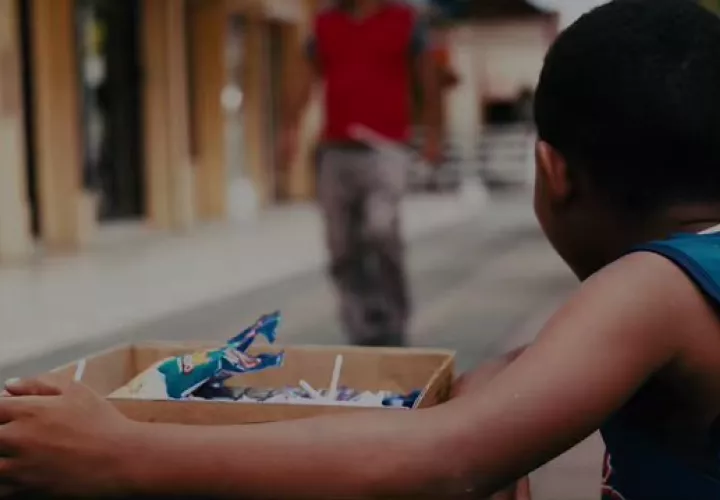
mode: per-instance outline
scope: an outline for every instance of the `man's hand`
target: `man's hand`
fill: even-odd
[[[447,67],[440,70],[440,84],[443,89],[451,88],[457,86],[460,82],[460,78],[456,72],[450,68]]]
[[[441,165],[442,155],[442,148],[440,140],[437,133],[429,133],[424,141],[423,156],[428,163],[430,165],[437,168]]]
[[[30,493],[50,494],[54,496],[86,497],[121,496],[129,486],[123,482],[124,457],[130,457],[141,450],[133,450],[131,437],[135,424],[124,417],[109,403],[83,385],[73,384],[63,388],[37,381],[22,381],[8,384],[6,389],[9,396],[0,397],[0,457],[0,484],[7,485],[12,492],[22,497]]]

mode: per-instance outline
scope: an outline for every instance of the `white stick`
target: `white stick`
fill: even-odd
[[[350,126],[349,134],[355,139],[359,141],[364,142],[377,151],[383,151],[398,154],[414,154],[413,150],[403,144],[386,137],[372,129],[362,124],[355,124]]]
[[[343,355],[337,355],[332,376],[329,390],[328,395],[328,399],[333,400],[333,401],[337,399],[338,386],[342,367],[343,361]]]
[[[83,359],[78,362],[78,363],[76,367],[75,375],[74,376],[74,381],[77,382],[81,382],[86,366],[86,361],[87,360]]]
[[[323,399],[322,395],[315,390],[310,384],[303,380],[300,380],[299,385],[310,395],[312,399]]]

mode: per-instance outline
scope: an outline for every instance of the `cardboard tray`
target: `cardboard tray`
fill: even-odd
[[[236,377],[227,382],[231,385],[271,389],[297,385],[302,378],[319,390],[328,387],[337,354],[342,354],[344,360],[339,384],[355,389],[374,391],[386,390],[401,393],[423,389],[417,407],[426,408],[447,400],[454,377],[454,355],[453,351],[426,349],[295,346],[281,347],[263,345],[257,349],[265,353],[284,349],[286,354],[284,367]],[[342,406],[274,404],[214,401],[158,401],[113,398],[112,401],[123,414],[136,421],[205,425],[227,425],[279,421],[355,411],[407,411],[394,408],[363,408]],[[99,393],[106,396],[129,383],[134,377],[157,362],[168,357],[182,355],[205,349],[217,348],[216,344],[193,342],[177,343],[145,343],[116,347],[87,358],[83,382]],[[68,381],[74,377],[76,362],[52,371],[47,377],[59,381]]]

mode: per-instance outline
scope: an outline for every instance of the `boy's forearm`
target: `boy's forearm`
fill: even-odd
[[[133,495],[156,497],[184,495],[218,499],[242,496],[261,498],[316,498],[406,496],[422,497],[426,495],[465,496],[463,459],[453,452],[463,437],[456,432],[460,425],[447,419],[455,412],[433,409],[416,412],[359,413],[342,417],[325,418],[269,424],[223,427],[204,427],[151,424],[137,424],[134,441],[121,451],[121,480]],[[454,396],[461,396],[478,391],[511,363],[524,351],[522,347],[486,364],[464,376],[454,389]]]
[[[123,480],[136,495],[161,496],[184,495],[208,498],[330,498],[349,497],[422,496],[441,492],[456,493],[463,491],[461,467],[450,458],[458,443],[453,423],[439,425],[431,410],[410,413],[398,410],[381,413],[359,413],[341,418],[335,417],[269,424],[228,427],[200,427],[145,424],[138,425],[136,454],[126,454]]]
[[[465,374],[456,381],[453,388],[453,397],[456,397],[476,392],[480,390],[484,387],[496,376],[500,373],[524,352],[528,346],[522,346],[507,353],[499,358],[493,359],[481,365],[474,370]]]

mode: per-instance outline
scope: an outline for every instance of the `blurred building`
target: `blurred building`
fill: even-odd
[[[27,258],[39,247],[52,252],[82,250],[111,224],[128,222],[159,230],[186,230],[204,221],[253,217],[263,207],[281,202],[311,199],[314,195],[315,168],[313,154],[322,121],[322,101],[317,91],[303,119],[301,151],[288,176],[279,176],[273,150],[282,112],[281,84],[291,81],[313,12],[327,0],[0,0],[0,262]],[[444,120],[449,152],[461,160],[477,161],[477,142],[482,130],[518,95],[533,90],[544,52],[557,32],[557,18],[521,0],[454,1],[453,21],[434,26],[433,37],[443,43],[437,57],[447,71]],[[435,2],[416,1],[418,7],[428,7]]]
[[[481,2],[468,2],[460,18],[449,31],[448,37],[453,64],[459,76],[459,84],[450,95],[446,111],[449,134],[458,144],[466,158],[474,158],[478,140],[484,128],[500,122],[512,121],[516,119],[513,115],[518,100],[535,88],[546,51],[558,33],[558,17],[555,13],[544,11],[523,0],[485,0]]]
[[[720,14],[720,0],[700,0],[700,3],[712,11],[716,13]]]
[[[22,259],[32,254],[38,243],[50,251],[75,251],[84,247],[103,226],[114,221],[136,221],[161,230],[185,230],[200,221],[249,216],[259,207],[286,199],[304,199],[312,193],[304,172],[311,168],[308,154],[299,159],[286,183],[275,175],[273,145],[281,109],[280,82],[292,76],[295,55],[308,24],[311,0],[245,0],[0,0],[0,259]]]
[[[531,103],[545,54],[559,32],[559,18],[556,13],[540,9],[527,0],[485,0],[481,2],[454,2],[450,0],[436,0],[441,4],[449,4],[455,18],[447,34],[452,63],[459,78],[459,82],[447,99],[446,114],[448,136],[463,159],[482,171],[486,182],[526,183],[531,170],[532,158],[530,151],[533,142],[531,122]]]

